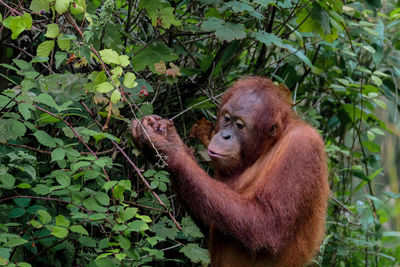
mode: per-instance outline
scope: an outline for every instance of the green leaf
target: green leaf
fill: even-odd
[[[120,58],[118,53],[111,49],[105,49],[100,51],[99,52],[99,53],[103,61],[108,64],[120,64]]]
[[[71,47],[71,40],[68,36],[61,34],[60,34],[57,39],[57,44],[60,49],[64,51],[69,51]]]
[[[15,198],[17,199],[13,199],[13,200],[19,207],[24,208],[29,206],[31,199],[29,198]]]
[[[19,35],[21,33],[26,29],[30,29],[32,25],[32,18],[29,13],[25,13],[21,16],[17,16],[13,17],[11,16],[6,19],[3,23],[3,25],[7,28],[11,29],[12,33],[11,37],[12,39],[16,39]]]
[[[18,105],[18,109],[20,113],[21,113],[25,120],[27,120],[31,118],[31,114],[30,110],[34,109],[32,105],[27,103],[19,103]]]
[[[115,88],[114,87],[110,82],[103,82],[103,83],[96,85],[95,90],[98,92],[102,93],[106,93],[111,91]]]
[[[191,243],[189,244],[188,244],[179,250],[182,253],[187,257],[194,263],[198,263],[202,262],[210,264],[210,260],[209,255],[207,250],[199,247],[198,244]]]
[[[39,184],[31,189],[37,194],[42,195],[46,195],[50,193],[50,191],[49,187],[43,184]]]
[[[16,186],[17,187],[23,189],[27,189],[31,188],[31,185],[30,185],[26,183],[21,183]]]
[[[70,221],[66,219],[63,215],[59,215],[55,218],[56,222],[56,225],[59,226],[63,226],[67,228],[70,226]]]
[[[204,237],[204,236],[200,230],[190,217],[186,217],[182,219],[182,230],[183,234],[187,236],[191,236],[195,238],[200,238]]]
[[[113,187],[119,182],[117,181],[110,181],[106,182],[103,186],[103,188],[104,188],[106,192]]]
[[[63,160],[65,156],[65,150],[62,148],[57,148],[53,150],[51,154],[51,162],[61,160]]]
[[[119,243],[121,248],[126,249],[124,250],[128,250],[131,246],[131,244],[130,240],[121,235],[119,235],[116,239]]]
[[[72,13],[75,16],[85,13],[86,9],[86,5],[85,0],[76,0],[73,2],[75,3],[70,6],[71,15]]]
[[[56,237],[61,239],[67,237],[68,233],[68,229],[64,228],[65,227],[54,226],[51,232],[51,236],[52,235]]]
[[[30,223],[34,228],[39,229],[43,227],[43,225],[39,222],[35,220],[31,220]]]
[[[138,209],[136,208],[126,208],[125,210],[120,213],[120,219],[124,221],[124,222],[129,220],[133,218],[137,213]]]
[[[56,69],[58,69],[60,65],[64,62],[68,55],[66,54],[68,53],[58,51],[55,53]],[[61,47],[60,48],[61,50]]]
[[[56,0],[55,7],[55,8],[57,12],[57,13],[62,14],[68,10],[70,2],[70,0]]]
[[[95,199],[101,204],[107,206],[109,205],[110,199],[108,195],[106,193],[102,192],[96,192],[95,195]]]
[[[18,218],[22,216],[26,213],[26,210],[23,208],[18,207],[13,209],[9,212],[8,217],[11,218]]]
[[[121,261],[128,255],[123,253],[119,253],[115,255],[115,259],[116,258],[120,261]]]
[[[0,182],[1,182],[3,187],[7,189],[9,189],[13,188],[14,185],[16,180],[12,175],[8,173],[5,173],[0,175]]]
[[[267,46],[274,45],[278,47],[284,47],[284,45],[281,39],[274,34],[265,32],[266,31],[257,31],[259,32],[255,32],[251,33],[251,36],[255,38],[257,40],[263,43]]]
[[[78,239],[79,241],[82,245],[87,247],[91,247],[95,248],[97,245],[96,241],[90,237],[86,236],[82,236]]]
[[[59,29],[58,25],[53,23],[54,24],[48,24],[47,26],[47,30],[45,36],[49,38],[56,38],[59,34]]]
[[[137,86],[136,77],[133,73],[129,72],[128,71],[125,75],[123,83],[127,88],[133,88]]]
[[[51,222],[52,218],[50,214],[46,211],[42,209],[41,209],[37,211],[38,215],[38,216],[40,220],[43,224],[47,224]]]
[[[70,231],[77,233],[79,233],[85,235],[89,235],[89,234],[85,228],[81,225],[73,225],[69,227]]]
[[[173,61],[179,57],[173,52],[173,50],[162,43],[154,43],[145,48],[138,54],[132,59],[132,63],[133,67],[136,71],[140,71],[148,67],[153,71],[155,71],[154,64],[160,62],[162,59],[164,62]],[[137,50],[141,49],[141,47],[138,47]]]
[[[22,245],[28,242],[28,241],[22,238],[13,238],[11,239],[3,245],[6,247],[14,247]]]
[[[113,104],[116,104],[121,98],[121,94],[118,89],[115,89],[112,94],[110,99]]]
[[[215,33],[216,37],[222,41],[226,41],[230,42],[235,39],[242,39],[246,37],[246,34],[244,30],[245,29],[243,24],[237,24],[230,22],[226,22],[223,20],[219,19],[215,17],[211,17],[204,21],[201,27],[202,30],[209,31],[215,31]]]
[[[371,78],[372,82],[377,86],[379,87],[380,86],[383,84],[382,80],[378,77],[374,75],[372,75]]]
[[[46,41],[40,44],[39,45],[37,49],[37,56],[42,57],[48,57],[54,48],[55,42],[54,44],[54,40],[49,40],[51,41]]]
[[[54,139],[45,132],[41,130],[38,130],[33,134],[39,142],[40,143],[45,146],[50,147],[56,147],[56,144]]]
[[[130,64],[129,57],[126,55],[121,55],[119,56],[120,64],[123,68],[124,67],[128,66]]]
[[[24,124],[22,122],[12,119],[11,118],[8,122],[9,126],[9,129],[13,135],[13,136],[9,138],[13,139],[17,139],[16,138],[24,136],[26,132],[26,128]]]
[[[161,24],[162,27],[169,29],[172,25],[176,26],[180,26],[181,22],[175,18],[174,13],[173,15],[174,9],[173,7],[167,7],[162,9],[157,12],[153,12],[149,14],[152,20],[152,25],[155,27]]]
[[[90,210],[100,212],[105,212],[107,209],[101,206],[97,203],[96,199],[92,198],[88,198],[84,200],[82,202],[84,206],[85,207]]]
[[[129,228],[129,230],[138,232],[148,230],[149,228],[149,226],[144,221],[140,220],[136,220],[128,224]]]
[[[47,11],[45,12],[49,11],[49,2],[51,1],[45,0],[32,0],[31,4],[30,5],[30,10],[31,8],[32,12],[39,13],[43,10]]]

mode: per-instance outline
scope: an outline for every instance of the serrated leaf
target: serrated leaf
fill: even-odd
[[[45,36],[49,38],[56,38],[59,34],[59,29],[58,25],[53,23],[54,24],[48,24],[47,26],[47,30]]]
[[[129,57],[126,55],[121,55],[119,56],[120,64],[123,68],[124,67],[128,66],[130,64]]]
[[[43,184],[39,184],[32,188],[32,190],[37,194],[42,195],[46,195],[50,193],[50,188],[47,186]]]
[[[194,263],[198,263],[202,262],[206,263],[210,263],[210,260],[209,255],[207,250],[199,247],[198,244],[191,243],[189,244],[188,244],[179,250],[182,253],[187,257]]]
[[[70,231],[77,233],[79,233],[85,235],[89,235],[88,231],[81,225],[73,225],[69,227]]]
[[[99,52],[99,53],[103,61],[108,64],[120,64],[120,58],[118,53],[111,49],[105,49],[100,51]]]
[[[144,231],[149,229],[149,226],[144,221],[140,220],[136,220],[128,224],[129,228],[129,230],[138,232],[140,231]]]
[[[62,34],[60,34],[57,39],[57,44],[60,49],[64,51],[69,51],[71,46],[71,40],[68,36],[66,39],[66,36]]]
[[[40,220],[43,224],[47,224],[51,222],[52,218],[50,214],[46,211],[42,209],[41,209],[37,211],[38,215],[38,216]]]
[[[68,229],[67,229],[63,227],[58,226],[54,226],[51,232],[51,236],[52,235],[56,237],[61,239],[66,237],[68,234]]]
[[[15,198],[17,199],[13,199],[13,200],[19,207],[24,208],[29,206],[31,199],[29,198]]]
[[[20,113],[21,113],[25,120],[27,120],[31,118],[31,114],[30,110],[33,109],[33,106],[27,103],[19,103],[18,105],[18,109]]]
[[[102,192],[96,192],[95,197],[98,202],[103,205],[108,206],[110,201],[110,199],[108,195],[106,193]]]
[[[67,11],[70,3],[70,0],[56,0],[55,7],[56,10],[58,14],[62,14]]]
[[[90,210],[99,212],[103,212],[107,211],[107,209],[101,206],[97,203],[96,199],[92,198],[87,198],[82,202],[84,206],[84,207]]]
[[[26,132],[26,128],[24,124],[21,122],[13,119],[9,119],[11,120],[8,120],[8,124],[10,132],[14,135],[11,137],[10,135],[10,139],[16,139],[16,138],[24,136]]]
[[[103,186],[103,188],[104,188],[106,192],[113,187],[119,182],[117,181],[110,181],[106,182]]]
[[[5,173],[0,175],[0,181],[3,187],[3,188],[10,189],[14,186],[15,182],[16,179],[12,175],[8,173]]]
[[[162,43],[155,43],[145,48],[138,54],[132,59],[132,64],[135,71],[139,71],[143,70],[147,67],[154,71],[154,64],[159,62],[162,60],[165,62],[171,61],[177,59],[178,57],[173,51],[173,50]],[[137,49],[141,49],[139,46]]]
[[[98,92],[102,93],[106,93],[111,91],[115,88],[114,87],[110,82],[104,82],[102,83],[101,83],[95,86],[95,90]]]
[[[42,10],[49,11],[49,1],[47,0],[32,0],[31,5],[30,3],[30,8],[33,12],[38,13],[40,13]]]
[[[78,239],[80,243],[84,246],[89,247],[94,247],[94,249],[97,245],[96,241],[92,238],[87,236],[82,236]]]
[[[55,219],[57,227],[58,226],[63,226],[68,228],[70,225],[70,221],[66,219],[63,215],[58,215]]]
[[[40,44],[39,45],[37,49],[37,56],[42,57],[48,57],[54,48],[55,43],[54,42],[53,40],[49,40],[51,41],[46,41]]]
[[[61,160],[63,160],[65,156],[65,150],[62,148],[57,148],[53,150],[51,154],[51,162]]]
[[[120,261],[122,261],[127,255],[123,253],[119,253],[115,255],[115,259],[116,258]]]
[[[64,175],[60,174],[62,175],[57,175],[56,178],[57,182],[63,187],[71,186],[70,185],[71,182],[70,179],[67,175]]]
[[[40,143],[45,146],[50,147],[55,147],[56,145],[54,138],[53,138],[45,132],[41,130],[38,130],[33,134],[39,142]]]
[[[137,213],[138,209],[136,208],[126,208],[125,210],[120,213],[120,216],[121,220],[126,221],[127,221],[133,218]]]
[[[58,51],[55,53],[56,69],[58,69],[60,65],[64,62],[68,55],[66,54],[68,53]],[[62,49],[61,46],[60,49]]]
[[[12,209],[8,214],[8,218],[18,218],[24,215],[25,215],[26,211],[24,208],[17,207],[17,208]]]
[[[251,33],[251,37],[252,36],[257,40],[263,43],[267,46],[269,46],[273,44],[278,47],[284,47],[282,40],[274,34],[265,32],[263,31],[257,31],[259,32],[255,32]]]
[[[135,74],[131,73],[132,72],[127,72],[124,77],[124,81],[123,82],[124,86],[126,86],[128,88],[134,88],[136,83],[136,85],[138,84],[135,82],[136,78]]]
[[[75,0],[73,5],[70,6],[71,15],[72,13],[75,16],[85,13],[86,9],[86,5],[85,0]]]
[[[112,94],[110,100],[112,101],[110,102],[114,104],[117,103],[121,98],[121,94],[118,89],[115,89]]]
[[[14,247],[22,245],[28,242],[28,241],[22,238],[11,238],[9,241],[4,244],[4,247]]]
[[[30,223],[34,228],[39,229],[43,227],[43,225],[39,222],[35,220],[31,220]]]
[[[223,20],[219,19],[215,17],[211,17],[204,21],[201,27],[202,30],[209,31],[215,31],[215,36],[222,41],[227,41],[229,42],[235,39],[242,39],[246,37],[246,34],[244,30],[245,29],[243,24],[237,24],[230,22],[226,22]]]

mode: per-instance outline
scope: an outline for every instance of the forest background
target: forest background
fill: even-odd
[[[0,266],[205,266],[210,262],[205,238],[176,199],[165,166],[149,163],[133,145],[129,128],[130,120],[154,113],[173,120],[184,141],[194,150],[202,166],[212,173],[203,143],[192,136],[208,137],[210,124],[200,119],[215,120],[220,96],[234,81],[247,75],[259,75],[271,78],[276,84],[290,89],[296,113],[320,131],[326,143],[331,193],[325,239],[314,261],[317,266],[400,266],[400,203],[399,184],[400,158],[399,86],[400,78],[400,4],[393,0],[328,1],[296,0],[210,1],[160,0],[0,0]],[[190,131],[197,122],[197,131]]]

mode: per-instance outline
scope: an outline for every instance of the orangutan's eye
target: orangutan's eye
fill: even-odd
[[[239,129],[243,129],[244,125],[243,121],[241,120],[237,120],[236,123],[236,127]]]
[[[224,115],[224,119],[225,123],[229,123],[230,121],[230,117],[228,113]]]

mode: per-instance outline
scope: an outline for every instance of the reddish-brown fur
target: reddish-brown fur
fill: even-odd
[[[244,122],[258,121],[250,133],[240,139],[240,162],[233,160],[235,165],[227,169],[216,166],[216,179],[212,179],[197,163],[176,133],[172,123],[157,117],[149,117],[142,122],[153,143],[167,158],[168,167],[174,178],[174,184],[179,194],[195,216],[205,225],[209,227],[209,249],[213,266],[303,266],[308,263],[318,249],[324,234],[324,225],[329,192],[324,144],[320,136],[314,129],[294,115],[284,93],[269,80],[257,77],[250,77],[238,81],[224,96],[221,106],[221,111],[243,105],[242,95],[253,102],[255,93],[262,104],[249,105],[244,110]],[[133,136],[139,143],[143,135],[137,122],[133,122]],[[278,126],[272,135],[269,131],[272,125]],[[224,127],[219,121],[217,131]]]

